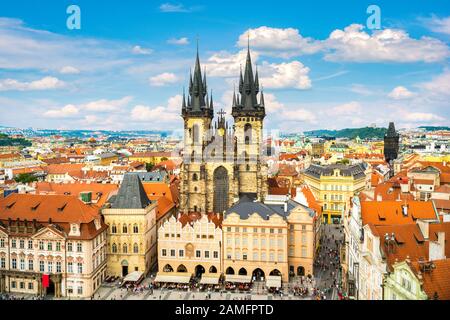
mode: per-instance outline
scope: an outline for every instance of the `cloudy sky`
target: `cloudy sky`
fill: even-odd
[[[369,29],[367,9],[372,2],[362,0],[324,1],[189,1],[175,2],[134,0],[128,2],[92,0],[61,1],[35,0],[0,1],[0,126],[66,129],[179,129],[183,126],[180,115],[181,95],[195,60],[196,44],[198,38],[202,65],[206,70],[217,108],[230,109],[233,87],[238,79],[240,65],[244,64],[248,36],[250,40],[253,61],[258,67],[264,89],[267,112],[266,127],[287,132],[299,132],[312,129],[335,129],[370,125],[387,126],[388,121],[395,121],[398,127],[415,127],[421,125],[448,125],[450,117],[450,47],[450,7],[447,0],[423,1],[375,1],[381,10],[381,30]],[[68,30],[66,8],[74,3],[81,8],[81,30]]]

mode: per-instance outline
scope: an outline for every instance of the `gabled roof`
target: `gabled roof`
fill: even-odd
[[[151,202],[148,198],[141,182],[138,175],[134,173],[126,173],[124,177],[118,193],[111,205],[112,209],[142,209],[147,207]]]

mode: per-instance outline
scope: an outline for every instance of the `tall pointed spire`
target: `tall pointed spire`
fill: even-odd
[[[265,106],[264,96],[264,92],[262,88],[260,96],[260,104],[261,106]]]
[[[210,99],[210,106],[209,104],[210,109],[211,109],[215,108],[213,106],[213,93],[211,88]]]
[[[244,72],[240,68],[239,83],[239,94],[237,94],[236,99],[233,96],[233,108],[232,113],[233,117],[250,116],[256,116],[261,118],[265,118],[264,96],[262,95],[260,99],[257,96],[260,91],[260,85],[258,68],[256,66],[256,73],[253,75],[253,71],[249,40],[250,36],[248,32],[248,45]],[[258,103],[259,99],[260,103]]]
[[[198,117],[205,117],[214,118],[214,111],[209,109],[210,104],[209,99],[207,95],[207,91],[206,68],[203,75],[201,69],[199,49],[198,38],[197,43],[195,65],[192,73],[192,68],[190,72],[189,83],[189,94],[187,98],[188,104],[187,102],[188,108],[183,113],[183,117],[195,116]],[[183,100],[183,106],[185,103]]]
[[[182,109],[185,110],[186,108],[186,104],[185,93],[185,89],[183,86],[183,92],[182,105]]]

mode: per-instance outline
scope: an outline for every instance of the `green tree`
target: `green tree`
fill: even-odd
[[[169,159],[166,157],[162,157],[161,160],[161,162],[166,161]]]
[[[30,183],[36,181],[37,181],[37,177],[30,173],[22,173],[24,174],[19,174],[15,176],[14,180],[19,183]]]
[[[154,163],[146,163],[146,170],[147,172],[151,172],[154,166]]]

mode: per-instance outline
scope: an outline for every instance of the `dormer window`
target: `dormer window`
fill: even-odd
[[[68,235],[73,236],[79,236],[80,234],[80,226],[78,224],[74,223],[70,224],[70,234]]]

